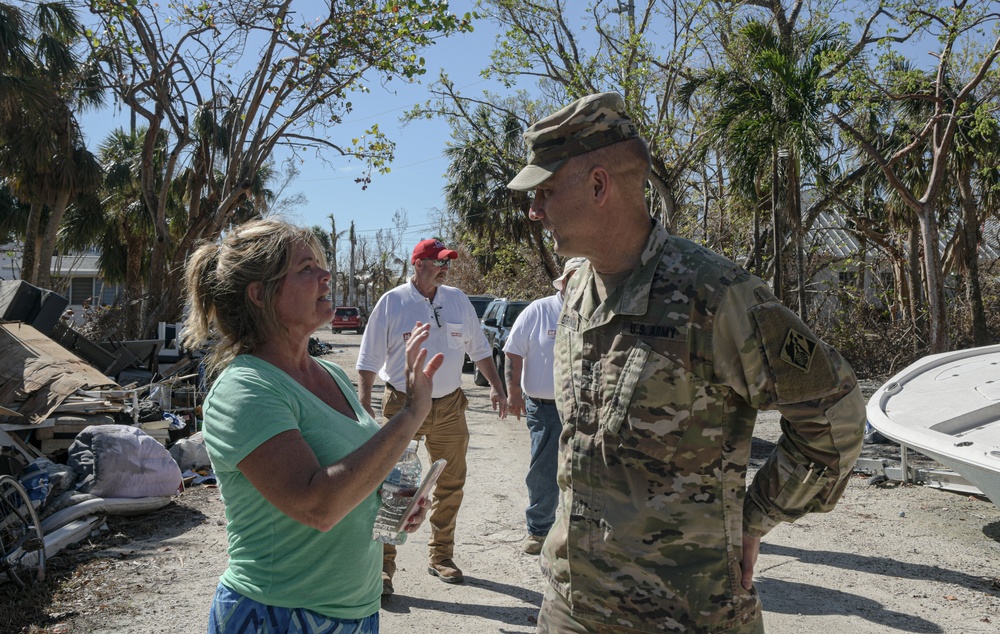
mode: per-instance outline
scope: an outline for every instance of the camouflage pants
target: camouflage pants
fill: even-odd
[[[568,603],[554,588],[551,584],[547,584],[538,620],[537,634],[639,634],[645,632],[654,631],[650,628],[641,630],[632,628],[582,620],[574,617]],[[719,631],[712,634],[764,634],[762,618],[757,621],[724,631]]]

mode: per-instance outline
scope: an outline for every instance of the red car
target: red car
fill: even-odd
[[[348,307],[336,307],[334,317],[331,323],[331,329],[333,333],[338,333],[345,330],[353,330],[360,335],[364,332],[365,322],[364,318],[357,307]]]

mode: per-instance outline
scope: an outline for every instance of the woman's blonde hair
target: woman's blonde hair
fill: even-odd
[[[186,299],[190,311],[185,321],[184,346],[196,348],[213,341],[205,361],[207,376],[214,377],[238,355],[254,352],[268,337],[286,330],[276,314],[274,299],[290,266],[294,245],[304,242],[311,247],[322,266],[326,266],[325,255],[315,235],[310,231],[277,219],[259,219],[242,224],[227,232],[219,243],[206,243],[199,246],[189,258],[186,267]],[[254,281],[262,284],[261,307],[251,301],[248,290]]]

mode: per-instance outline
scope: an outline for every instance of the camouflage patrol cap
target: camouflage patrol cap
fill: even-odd
[[[526,143],[531,151],[528,163],[508,185],[510,189],[525,191],[534,189],[556,172],[570,158],[615,143],[639,136],[634,125],[624,112],[624,99],[616,92],[606,92],[583,97],[555,113],[533,124],[523,135]]]

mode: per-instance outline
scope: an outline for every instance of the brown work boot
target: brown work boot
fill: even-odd
[[[523,546],[523,552],[530,555],[539,555],[542,549],[542,545],[546,537],[544,536],[533,535],[529,534],[526,539]]]
[[[392,582],[392,577],[388,573],[383,571],[381,575],[382,581],[382,596],[391,596],[394,592],[394,588]]]
[[[446,583],[455,584],[464,582],[463,573],[451,559],[446,559],[436,563],[432,562],[428,568],[428,573],[439,578]]]

